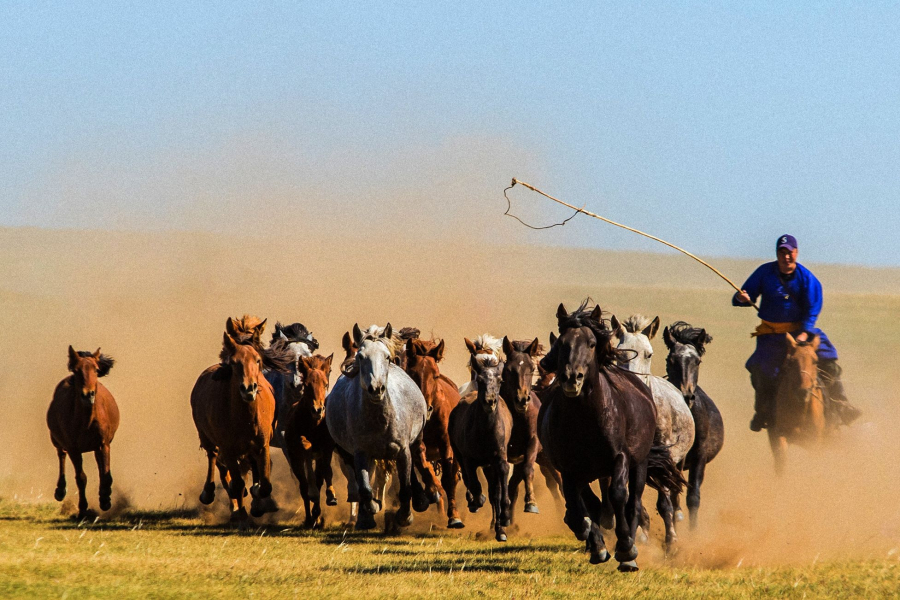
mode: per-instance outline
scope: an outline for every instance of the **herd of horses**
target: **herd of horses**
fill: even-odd
[[[227,320],[218,362],[199,375],[190,399],[194,422],[209,464],[199,500],[208,506],[216,497],[216,471],[230,502],[232,521],[247,521],[248,474],[251,517],[279,510],[272,493],[270,448],[280,447],[299,485],[308,527],[323,526],[321,499],[323,487],[326,505],[337,505],[332,466],[334,454],[347,480],[347,495],[356,529],[375,528],[375,515],[384,508],[389,482],[395,478],[399,488],[394,524],[403,528],[434,504],[446,516],[448,529],[465,527],[456,503],[457,484],[462,481],[468,510],[475,513],[489,501],[496,540],[506,541],[521,483],[524,487],[524,513],[539,513],[533,485],[536,464],[555,499],[565,499],[565,524],[585,543],[593,564],[610,560],[602,530],[615,532],[614,556],[621,571],[636,571],[637,541],[646,541],[650,518],[641,501],[646,484],[657,491],[657,509],[665,524],[665,547],[668,552],[677,541],[676,522],[681,520],[680,495],[686,484],[690,527],[696,527],[705,468],[724,446],[724,424],[716,405],[698,384],[699,365],[711,338],[704,330],[679,321],[663,329],[663,339],[668,350],[665,378],[650,375],[652,345],[661,321],[636,315],[622,322],[586,301],[571,313],[561,303],[556,313],[558,329],[545,353],[538,339],[520,341],[483,335],[466,341],[471,379],[460,387],[439,371],[446,342],[420,339],[418,329],[356,325],[342,337],[344,356],[336,383],[329,386],[334,357],[318,354],[318,341],[302,324],[277,325],[268,345],[261,340],[267,322],[251,316]],[[66,496],[65,457],[70,456],[77,477],[79,519],[88,513],[82,452],[95,452],[100,474],[100,509],[109,510],[111,490],[110,445],[119,423],[119,412],[111,393],[99,381],[114,365],[113,359],[99,352],[78,352],[69,346],[69,375],[57,387],[46,418],[60,462],[55,499]],[[486,496],[478,472],[479,467],[487,483]]]

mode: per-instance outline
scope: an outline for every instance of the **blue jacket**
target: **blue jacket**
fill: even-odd
[[[820,336],[820,344],[817,353],[820,359],[838,359],[837,351],[824,332],[816,327],[816,322],[822,308],[823,299],[822,286],[813,273],[798,263],[795,272],[788,278],[780,273],[777,262],[761,264],[742,286],[754,301],[760,299],[758,316],[765,321],[780,323],[798,322],[802,327],[792,334],[796,336],[803,331]],[[780,334],[758,335],[756,350],[746,364],[746,369],[760,371],[762,375],[775,377],[783,363],[787,350],[786,337]],[[735,294],[732,300],[733,306],[749,306],[740,302]]]

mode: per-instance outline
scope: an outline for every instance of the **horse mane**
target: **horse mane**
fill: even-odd
[[[477,361],[480,367],[491,366],[496,366],[502,353],[502,347],[503,343],[502,338],[497,338],[489,334],[485,333],[476,337],[473,343],[476,349],[476,353],[470,355],[467,365],[471,372],[473,365],[473,361]],[[498,359],[497,362],[491,363],[488,359],[483,357],[493,357]]]
[[[694,327],[688,323],[683,321],[677,321],[668,326],[669,335],[676,341],[680,343],[693,346],[701,357],[705,352],[705,345],[711,342],[714,338],[706,333],[705,329]]]
[[[421,333],[419,329],[414,327],[404,327],[397,333],[398,337],[405,342],[411,339],[419,339],[420,333]]]
[[[245,314],[239,319],[232,319],[235,325],[236,332],[243,334],[252,334],[253,330],[263,323],[263,320],[255,316]]]
[[[283,335],[290,343],[305,343],[313,352],[319,348],[319,344],[311,332],[301,323],[297,322],[290,325],[284,326],[280,322],[276,322],[275,329],[272,334],[271,343],[273,343]]]
[[[115,364],[115,359],[105,354],[101,354],[97,360],[98,366],[97,373],[97,377],[105,377]],[[79,357],[85,358],[89,357],[93,357],[93,353],[88,351],[78,351],[77,353]]]
[[[621,323],[622,327],[629,333],[638,333],[644,330],[648,326],[650,325],[653,319],[640,314],[633,314],[626,319]]]
[[[318,354],[308,357],[304,357],[310,368],[311,369],[324,371],[327,365],[330,361],[329,358]]]
[[[405,341],[397,333],[393,333],[390,339],[384,337],[384,333],[385,327],[380,327],[376,325],[372,325],[362,332],[362,337],[360,344],[364,341],[369,340],[381,341],[387,348],[390,354],[390,359],[393,360],[403,349],[405,345]]]

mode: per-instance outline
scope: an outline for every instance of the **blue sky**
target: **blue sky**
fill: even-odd
[[[263,204],[264,219],[279,222],[295,214],[310,215],[310,205],[324,206],[317,218],[336,220],[346,210],[381,211],[433,228],[447,206],[468,210],[488,234],[508,235],[515,224],[498,216],[506,208],[500,191],[514,176],[613,219],[641,228],[705,255],[769,256],[776,236],[791,231],[801,240],[801,260],[900,266],[900,192],[900,5],[889,3],[662,3],[468,4],[439,8],[419,3],[179,3],[111,4],[6,2],[0,8],[0,108],[0,225],[186,230],[228,227],[229,221],[201,216],[249,197],[273,199]],[[574,222],[563,231],[514,233],[528,242],[656,251],[652,243],[598,223]],[[534,221],[550,222],[564,214],[519,192],[517,208]],[[435,179],[447,184],[440,194],[417,185],[416,178]],[[391,207],[389,198],[400,193],[415,200]]]

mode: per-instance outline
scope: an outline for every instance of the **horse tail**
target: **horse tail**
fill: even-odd
[[[676,496],[680,495],[684,487],[687,483],[673,460],[668,446],[662,445],[655,445],[651,447],[648,459],[647,484],[652,488],[658,491],[665,489]]]

